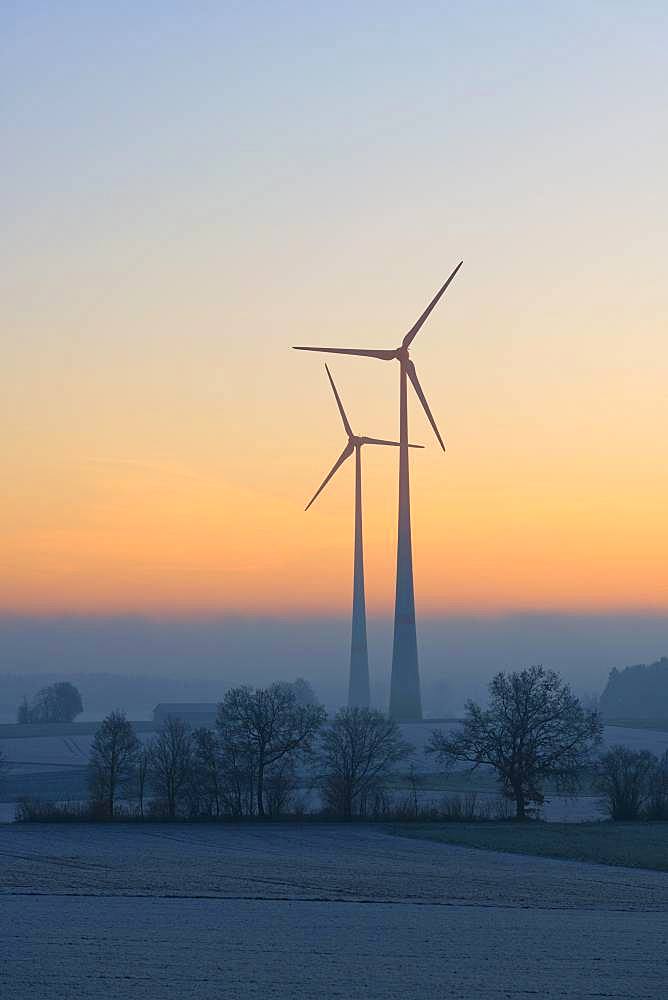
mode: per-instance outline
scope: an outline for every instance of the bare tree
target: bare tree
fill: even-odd
[[[253,763],[255,797],[258,816],[265,816],[265,773],[287,756],[309,753],[315,735],[326,717],[324,709],[318,705],[298,705],[294,691],[289,685],[277,683],[265,689],[255,689],[245,686],[228,690],[218,710],[217,725],[222,745],[235,759]]]
[[[0,785],[9,769],[9,763],[6,755],[4,751],[0,747]]]
[[[193,749],[193,768],[194,780],[198,787],[199,796],[203,808],[209,815],[220,816],[223,808],[224,792],[224,771],[219,742],[214,732],[205,727],[195,729],[192,735]]]
[[[178,808],[189,789],[193,777],[192,740],[189,725],[181,719],[169,716],[161,726],[151,746],[151,760],[150,777],[152,788],[165,804],[168,816],[174,819]]]
[[[268,814],[273,817],[278,817],[286,811],[294,792],[297,779],[295,761],[293,755],[286,755],[267,770],[264,783],[265,795],[265,804]]]
[[[256,805],[255,781],[256,777],[256,752],[254,742],[247,740],[242,740],[238,731],[227,727],[219,728],[218,740],[222,773],[223,810],[226,814],[238,817],[254,814]]]
[[[411,798],[412,812],[415,819],[417,819],[419,814],[418,791],[418,775],[414,763],[411,762],[408,775],[409,784],[411,791]]]
[[[602,793],[604,807],[613,820],[637,820],[640,816],[644,805],[650,794],[650,783],[658,763],[657,758],[648,751],[636,751],[622,745],[615,745],[601,757],[596,767],[594,783],[597,790]]]
[[[129,789],[133,797],[136,799],[140,816],[144,819],[145,811],[146,794],[148,790],[152,757],[152,745],[150,741],[146,743],[140,743],[136,759],[133,776],[130,780]]]
[[[322,733],[319,759],[323,797],[328,805],[349,820],[362,807],[369,794],[379,795],[399,762],[410,756],[414,748],[402,738],[398,724],[377,711],[361,708],[346,708],[339,711],[330,725]]]
[[[318,701],[312,686],[310,682],[299,676],[291,685],[296,697],[297,704],[302,705],[316,705]]]
[[[131,782],[135,769],[140,747],[134,728],[121,711],[114,711],[103,720],[94,737],[89,760],[89,786],[91,797],[94,801],[102,804],[109,818],[113,818],[116,799],[120,790]]]
[[[448,767],[461,762],[472,764],[472,770],[486,764],[495,770],[505,796],[514,801],[517,819],[524,819],[531,804],[541,805],[544,801],[543,788],[546,781],[552,780],[561,791],[576,791],[593,749],[601,743],[602,724],[597,713],[584,708],[555,672],[536,666],[517,672],[496,674],[489,686],[489,706],[486,710],[469,700],[460,730],[447,734],[435,730],[426,748]]]

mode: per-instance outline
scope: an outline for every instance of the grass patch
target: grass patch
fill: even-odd
[[[14,802],[22,798],[29,798],[39,800],[69,800],[86,799],[88,794],[86,765],[79,767],[71,767],[59,771],[54,766],[44,772],[30,773],[13,773],[11,769],[4,775],[0,789],[0,802]]]
[[[607,822],[563,824],[537,822],[524,823],[498,822],[446,824],[400,824],[389,828],[392,834],[482,849],[604,864],[668,871],[668,823],[650,822],[613,823]]]

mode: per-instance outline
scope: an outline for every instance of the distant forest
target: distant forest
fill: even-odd
[[[629,666],[621,670],[615,668],[611,670],[607,684],[600,700],[600,709],[604,719],[653,720],[668,720],[668,658],[663,657],[658,661],[648,665],[644,664]]]

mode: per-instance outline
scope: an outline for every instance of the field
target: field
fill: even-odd
[[[488,850],[492,850],[597,863],[668,871],[668,823],[598,823],[536,823],[524,824],[504,823],[468,824],[402,824],[393,828],[393,832],[403,836]]]
[[[93,736],[100,726],[100,721],[76,722],[68,723],[38,723],[32,724],[0,723],[0,741],[5,740],[27,739],[48,737],[59,739],[63,737],[78,736]],[[132,722],[136,732],[152,732],[155,728],[153,722],[143,720]]]
[[[155,825],[138,827],[120,824],[111,826],[0,826],[0,932],[5,958],[0,968],[0,995],[20,1000],[51,1000],[62,997],[92,1000],[121,995],[128,1000],[198,996],[198,1000],[349,998],[353,1000],[394,1000],[400,998],[482,1000],[504,997],[659,999],[664,996],[668,965],[668,877],[661,873],[485,852],[430,841],[397,837],[376,827],[336,825]]]
[[[664,718],[641,720],[633,719],[611,719],[607,721],[607,725],[613,728],[618,727],[640,729],[646,729],[665,732],[668,731],[668,720]]]

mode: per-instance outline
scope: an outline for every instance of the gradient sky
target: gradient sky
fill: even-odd
[[[467,3],[371,3],[3,4],[0,14],[3,149],[0,385],[3,487],[0,499],[0,609],[8,612],[339,613],[350,607],[353,464],[348,464],[307,515],[302,508],[345,444],[320,357],[292,352],[291,343],[395,346],[460,257],[465,266],[414,344],[413,357],[449,450],[442,456],[420,409],[411,404],[411,437],[429,447],[411,459],[417,609],[421,615],[530,609],[668,609],[668,561],[668,349],[666,304],[668,9],[664,3]],[[364,455],[368,605],[378,614],[393,604],[397,456],[383,448]],[[331,365],[355,430],[374,436],[396,435],[398,366],[342,357]]]

